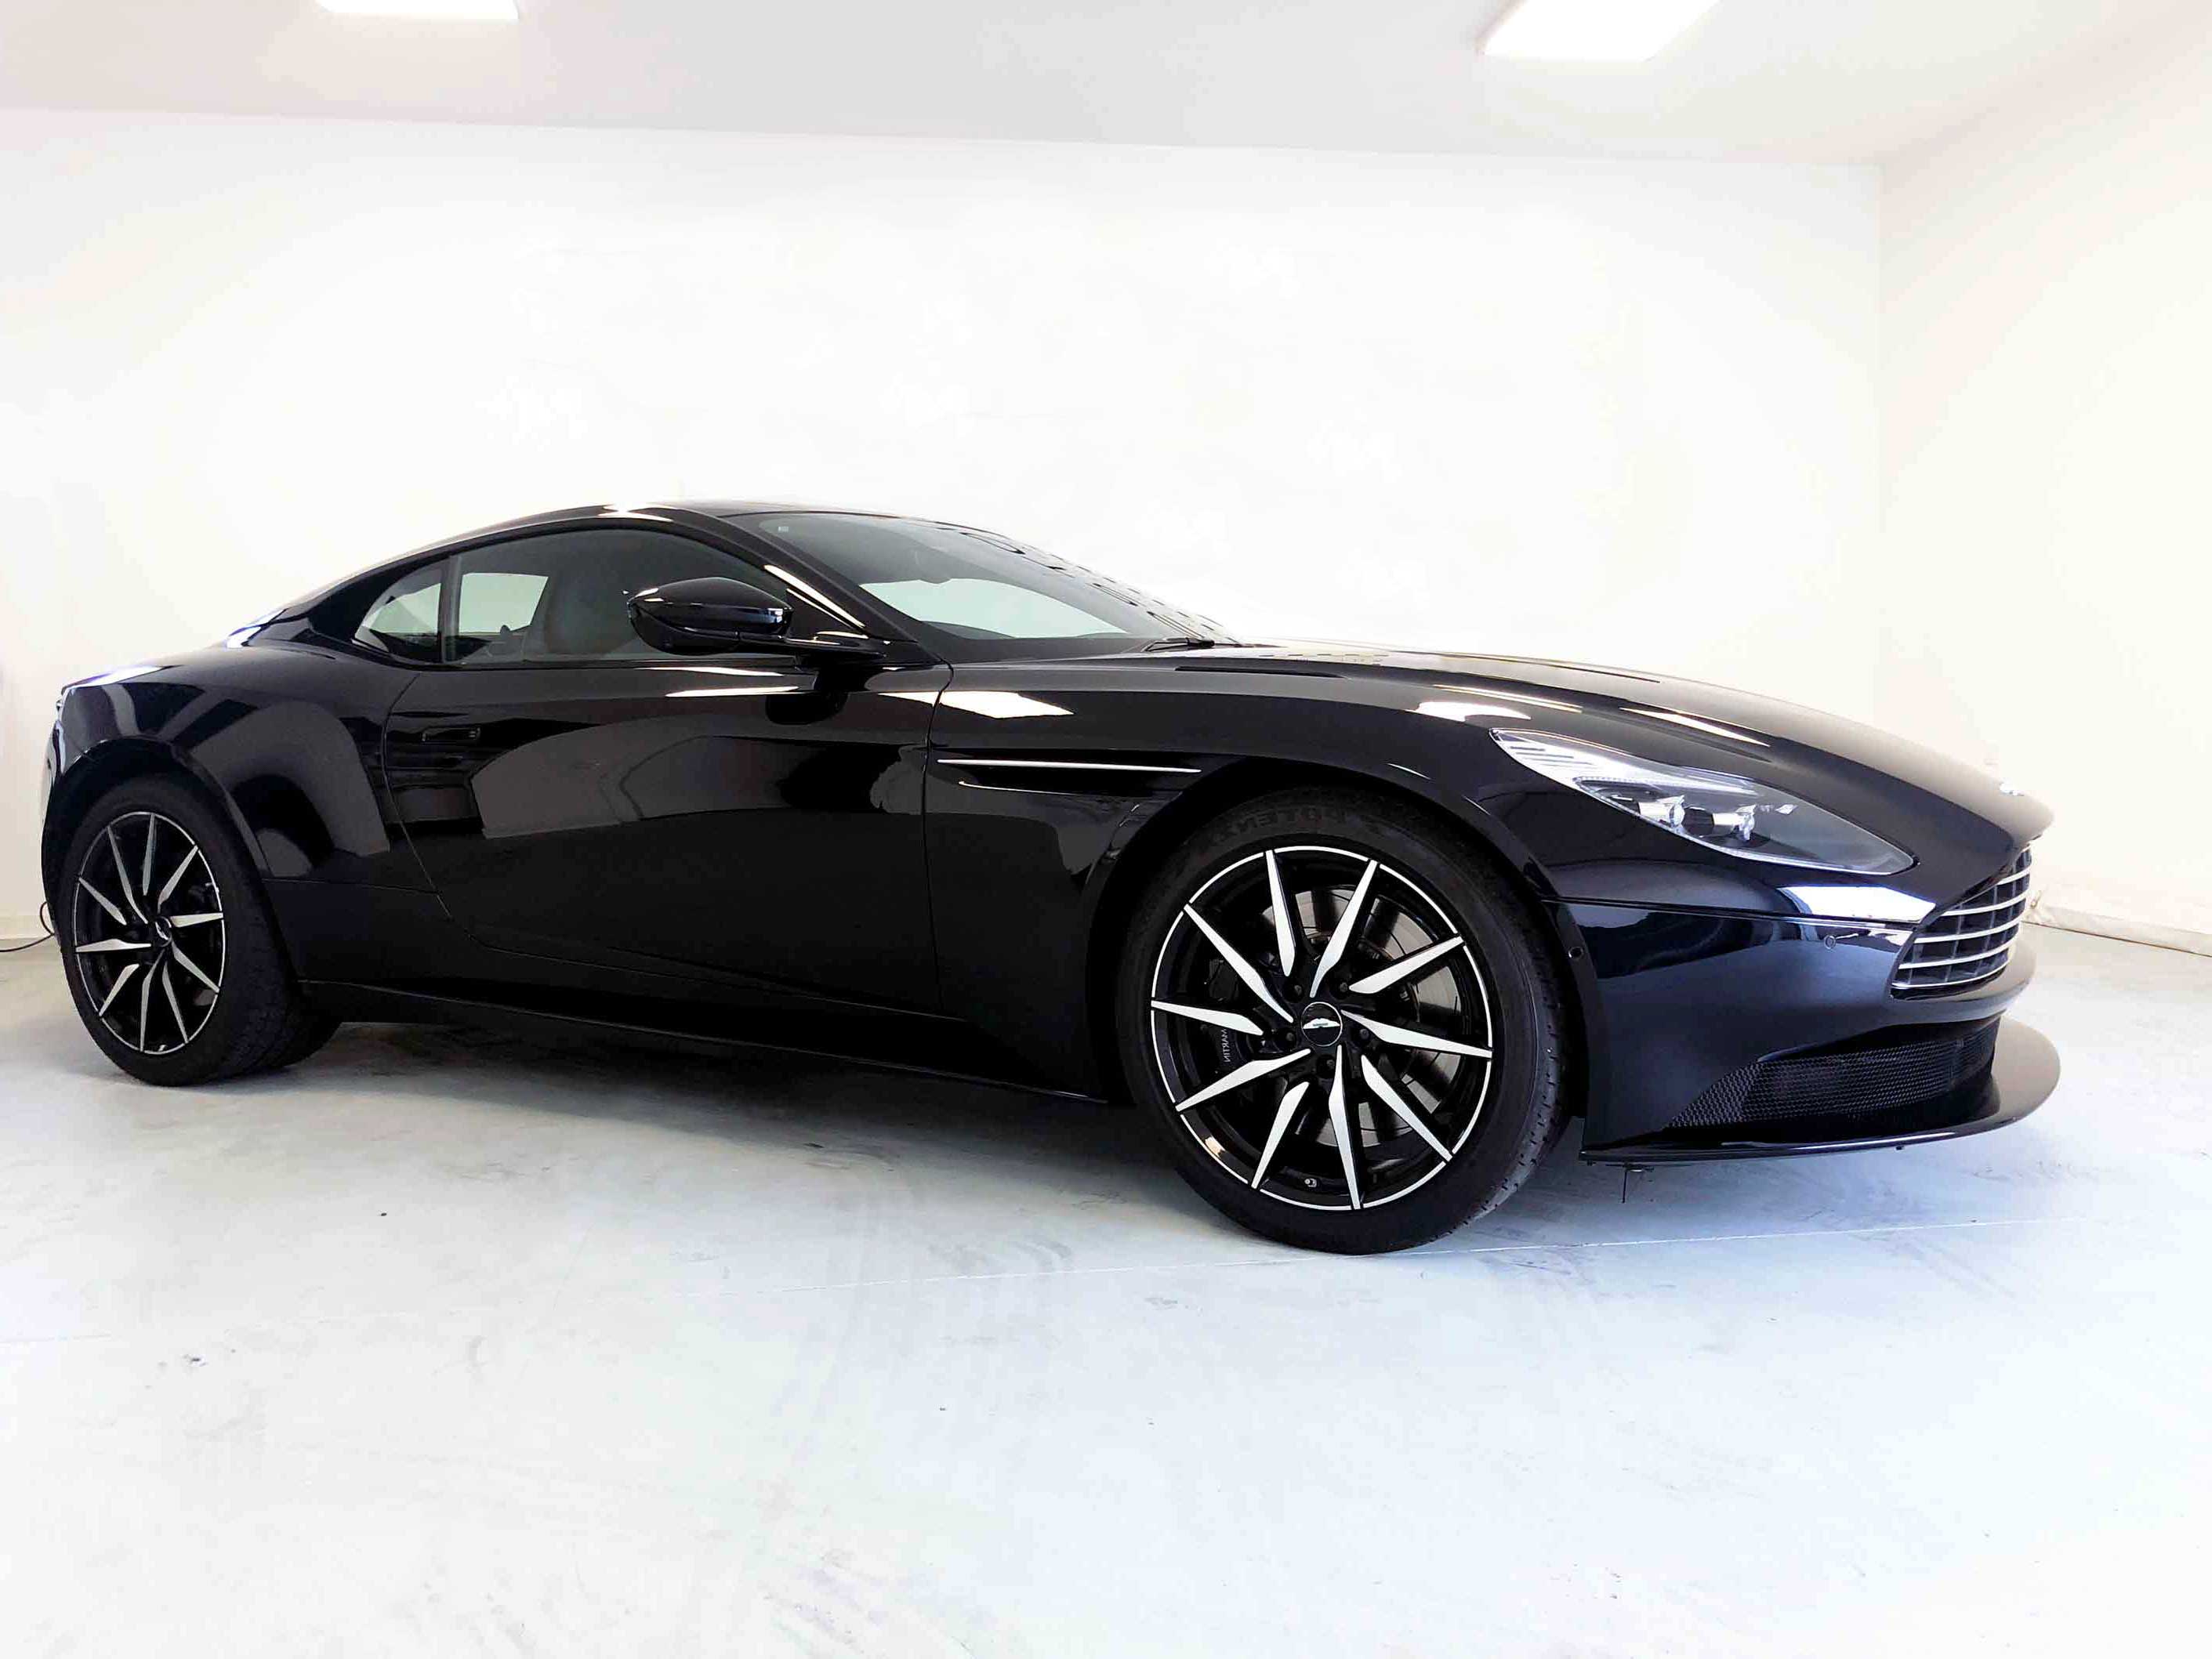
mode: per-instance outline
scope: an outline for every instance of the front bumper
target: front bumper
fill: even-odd
[[[1890,994],[1889,975],[1910,930],[1875,925],[1581,903],[1559,906],[1555,917],[1578,983],[1589,1066],[1583,1158],[1595,1162],[1631,1163],[1780,1155],[1903,1145],[1996,1128],[2033,1110],[2055,1088],[2058,1061],[2048,1042],[2028,1029],[1999,1020],[2033,975],[2033,954],[2023,943],[2001,976],[1955,995],[1900,998]]]
[[[1876,1113],[1802,1115],[1729,1125],[1692,1125],[1673,1128],[1634,1146],[1586,1151],[1584,1157],[1593,1163],[1642,1164],[1796,1155],[1893,1147],[1978,1133],[2015,1122],[2041,1104],[2055,1090],[2061,1067],[2056,1049],[2042,1034],[2015,1021],[2000,1019],[1994,1026],[1994,1050],[1988,1063],[1947,1091]]]

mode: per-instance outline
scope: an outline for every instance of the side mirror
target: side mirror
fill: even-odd
[[[634,629],[645,641],[659,650],[684,654],[708,654],[745,647],[783,652],[804,659],[845,659],[862,662],[881,661],[886,653],[883,643],[858,634],[797,637],[788,635],[789,608],[769,593],[748,583],[727,577],[707,576],[664,583],[634,593],[625,607]]]
[[[789,620],[788,608],[759,588],[729,577],[707,576],[670,582],[641,590],[629,599],[626,608],[634,629],[645,641],[660,650],[689,654],[710,653],[740,647],[781,647]]]

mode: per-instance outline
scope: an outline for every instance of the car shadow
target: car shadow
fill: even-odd
[[[1004,1085],[898,1072],[843,1060],[764,1048],[720,1060],[591,1036],[525,1036],[465,1027],[348,1024],[315,1057],[284,1073],[222,1086],[296,1097],[375,1091],[419,1097],[464,1097],[480,1103],[586,1119],[614,1120],[770,1151],[781,1147],[815,1163],[846,1156],[879,1160],[898,1149],[955,1162],[997,1180],[1038,1182],[1075,1198],[1109,1195],[1157,1204],[1240,1240],[1250,1237],[1196,1197],[1167,1164],[1146,1121],[1136,1109]],[[1620,1172],[1581,1164],[1577,1123],[1513,1201],[1539,1200],[1547,1210],[1621,1203]]]
[[[1257,1241],[1197,1199],[1167,1164],[1137,1111],[998,1085],[895,1072],[766,1048],[716,1060],[593,1037],[526,1037],[465,1027],[350,1024],[307,1061],[282,1073],[184,1092],[289,1102],[302,1110],[366,1097],[623,1121],[722,1142],[816,1167],[893,1167],[902,1160],[957,1164],[1005,1192],[1032,1188],[1043,1201],[1158,1209],[1183,1229],[1248,1245]],[[1938,1150],[1679,1166],[1626,1177],[1617,1167],[1582,1164],[1577,1125],[1516,1196],[1493,1213],[1410,1255],[1542,1250],[1668,1238],[1711,1238],[1947,1223],[1957,1215],[1990,1213],[1992,1185]],[[123,1081],[83,1035],[64,997],[20,996],[15,980],[1,1023],[14,1086],[35,1088],[39,1072],[106,1083]]]

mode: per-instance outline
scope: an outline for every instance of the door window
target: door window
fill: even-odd
[[[461,553],[453,562],[457,591],[445,659],[472,665],[537,665],[648,659],[663,654],[638,636],[626,611],[629,597],[645,588],[700,576],[726,575],[760,586],[793,608],[793,632],[807,633],[820,625],[799,614],[805,608],[778,582],[733,556],[681,537],[634,530],[594,529],[525,538]]]

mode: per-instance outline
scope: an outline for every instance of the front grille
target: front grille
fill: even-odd
[[[1951,991],[1995,978],[2004,970],[2027,909],[2032,849],[2024,848],[2005,868],[1958,902],[1929,920],[1911,938],[1893,973],[1890,989],[1899,995],[1912,995]]]
[[[1972,1024],[1893,1030],[1843,1047],[1773,1058],[1737,1069],[1706,1089],[1668,1127],[1681,1129],[1835,1117],[1858,1118],[1938,1100],[1987,1073],[1992,1063],[1999,1021],[1993,1019]]]

